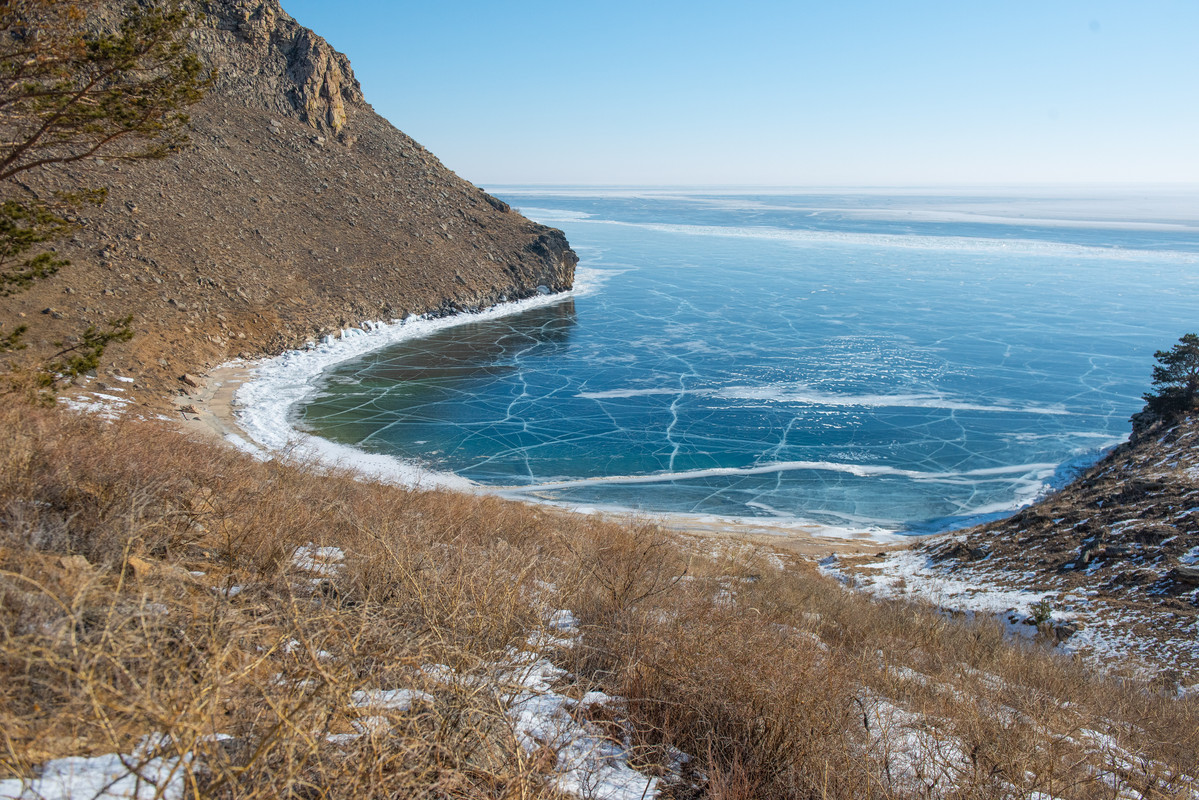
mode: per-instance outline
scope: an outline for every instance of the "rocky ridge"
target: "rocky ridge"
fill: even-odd
[[[1155,430],[1115,449],[1080,479],[1011,517],[921,547],[937,562],[969,564],[985,561],[1035,574],[1040,585],[1057,589],[1084,588],[1105,599],[1144,603],[1192,616],[1199,612],[1199,447],[1199,420],[1188,418]]]
[[[1199,681],[1199,417],[1191,416],[1139,430],[1132,440],[1116,448],[1075,481],[1006,519],[927,539],[908,552],[884,555],[878,560],[847,560],[841,567],[869,590],[886,588],[884,593],[923,596],[953,611],[980,608],[985,597],[1040,598],[1039,608],[1017,600],[1006,613],[1009,621],[1032,632],[1038,622],[1050,639],[1063,641],[1069,649],[1103,656],[1127,654],[1161,676],[1187,684]],[[904,572],[902,589],[887,572]]]
[[[191,37],[191,47],[219,76],[213,91],[192,111],[191,141],[185,151],[160,161],[100,163],[33,176],[23,188],[41,196],[59,187],[108,186],[110,198],[101,209],[85,212],[73,237],[58,248],[73,265],[29,291],[0,301],[0,333],[23,321],[31,324],[28,338],[35,355],[91,326],[132,312],[137,338],[110,349],[111,361],[100,371],[132,379],[142,398],[176,387],[183,372],[198,372],[233,357],[266,354],[297,347],[343,327],[425,313],[444,314],[571,287],[577,258],[560,231],[533,223],[445,167],[431,153],[376,114],[366,102],[347,58],[289,16],[276,0],[214,0],[196,6],[206,16]]]

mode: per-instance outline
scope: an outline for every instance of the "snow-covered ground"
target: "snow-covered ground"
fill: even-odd
[[[86,377],[79,381],[79,391],[69,395],[60,396],[58,400],[61,404],[75,411],[92,414],[106,420],[116,420],[123,416],[132,406],[133,400],[126,395],[125,387],[112,385],[94,386],[97,382],[94,378]],[[114,375],[115,380],[124,383],[132,383],[135,379]]]
[[[530,754],[552,754],[547,781],[562,793],[590,800],[649,800],[657,795],[660,779],[641,773],[629,764],[628,737],[614,737],[612,730],[588,721],[600,709],[606,718],[620,718],[623,699],[597,691],[571,692],[571,676],[550,659],[556,651],[577,646],[582,636],[575,614],[565,609],[548,610],[543,627],[530,633],[522,647],[509,648],[505,656],[465,675],[444,664],[426,664],[420,670],[431,691],[408,687],[362,688],[350,695],[353,732],[327,735],[328,743],[345,748],[365,737],[386,737],[393,727],[387,713],[404,713],[440,703],[438,685],[451,694],[459,683],[500,699],[517,743]],[[203,765],[189,752],[179,757],[168,735],[150,734],[131,753],[55,759],[41,765],[34,778],[0,780],[0,800],[178,800],[184,796],[187,770]],[[337,576],[344,568],[346,553],[340,548],[309,543],[296,549],[290,562],[297,573],[316,584]],[[281,647],[289,655],[302,647],[292,639]],[[678,751],[673,756],[675,770],[689,759]],[[333,655],[321,650],[315,654],[318,660],[331,660]],[[221,591],[232,598],[238,586]],[[275,681],[286,684],[287,679],[280,674]]]
[[[52,760],[42,766],[38,777],[28,781],[17,779],[0,780],[0,800],[151,800],[179,800],[184,796],[186,768],[192,759],[189,753],[182,758],[161,754],[169,751],[170,739],[160,735],[152,735],[144,738],[131,754],[108,754],[91,757],[70,757]]]
[[[879,597],[923,600],[952,613],[992,615],[1016,635],[1033,638],[1039,632],[1034,620],[1041,615],[1042,628],[1060,633],[1059,649],[1089,657],[1097,663],[1131,666],[1150,676],[1171,658],[1199,663],[1199,622],[1165,640],[1144,632],[1149,625],[1160,620],[1156,616],[1125,607],[1117,608],[1095,597],[1095,591],[1050,589],[1036,592],[1024,587],[1034,584],[1031,575],[1006,574],[978,566],[938,564],[918,550],[893,551],[872,560],[850,560],[848,567],[833,555],[820,563],[821,571],[855,588]],[[1199,690],[1198,685],[1179,687],[1183,693]]]

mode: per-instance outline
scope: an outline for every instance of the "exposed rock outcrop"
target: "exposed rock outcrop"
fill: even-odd
[[[984,553],[985,562],[974,566],[1025,574],[1041,588],[1082,589],[1104,599],[1127,601],[1199,617],[1199,593],[1190,577],[1199,561],[1199,419],[1187,417],[1115,449],[1087,473],[1060,490],[1008,518],[927,542],[923,547],[936,562],[980,562],[975,553]]]
[[[40,194],[65,186],[108,186],[106,206],[82,219],[78,233],[59,248],[73,265],[29,291],[0,301],[0,328],[38,316],[28,335],[35,354],[91,325],[132,312],[139,335],[132,342],[111,348],[111,365],[151,392],[175,385],[182,371],[198,371],[237,355],[252,356],[298,346],[340,327],[415,313],[446,313],[571,287],[577,259],[561,232],[529,221],[498,200],[452,173],[425,149],[375,113],[365,101],[346,57],[290,18],[275,0],[217,0],[199,5],[207,17],[192,34],[191,47],[220,74],[214,90],[192,112],[191,145],[164,161],[96,164],[32,177],[27,187]]]
[[[346,56],[336,51],[319,35],[295,22],[275,0],[229,0],[204,4],[205,25],[193,35],[193,47],[208,64],[218,70],[217,92],[229,100],[236,100],[275,114],[294,115],[322,133],[340,135],[344,133],[352,113],[365,108],[365,100]]]

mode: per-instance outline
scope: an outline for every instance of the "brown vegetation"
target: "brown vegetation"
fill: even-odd
[[[1185,415],[1144,428],[1133,440],[1116,448],[1075,481],[1010,517],[924,541],[918,548],[930,558],[929,575],[947,575],[972,585],[1017,588],[1044,595],[1056,610],[1073,616],[1075,624],[1100,627],[1110,620],[1118,621],[1107,638],[1122,641],[1125,651],[1140,650],[1139,656],[1159,670],[1162,678],[1186,685],[1199,681],[1199,656],[1195,633],[1199,618],[1199,570],[1189,556],[1199,545],[1199,519],[1194,513],[1199,493],[1199,416]]]
[[[578,643],[551,648],[573,696],[598,688],[626,700],[592,712],[593,721],[627,743],[636,768],[663,776],[662,797],[753,798],[782,797],[1116,797],[1123,786],[1154,798],[1191,797],[1199,767],[1199,704],[1104,676],[1036,646],[1014,645],[989,621],[963,623],[910,603],[877,603],[843,590],[807,565],[759,548],[675,537],[652,527],[565,516],[500,500],[374,485],[302,464],[265,463],[147,422],[103,423],[55,410],[9,408],[0,419],[0,778],[35,775],[39,763],[65,755],[131,753],[146,734],[163,732],[162,755],[178,758],[191,793],[217,797],[551,797],[552,753],[529,752],[518,743],[493,666],[528,644],[555,609],[571,609],[582,623]],[[427,693],[402,706],[370,708],[354,692],[398,688]],[[345,557],[301,550],[310,544],[341,547]]]

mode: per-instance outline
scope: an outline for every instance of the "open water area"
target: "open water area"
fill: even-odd
[[[939,193],[933,192],[784,193],[512,187],[492,191],[535,220],[563,229],[581,257],[578,290],[547,306],[446,328],[423,338],[408,339],[329,367],[293,414],[296,427],[332,441],[469,479],[506,495],[582,507],[808,522],[843,529],[929,533],[1012,512],[1125,438],[1150,379],[1154,353],[1199,327],[1199,210],[1186,193],[1155,190]]]

